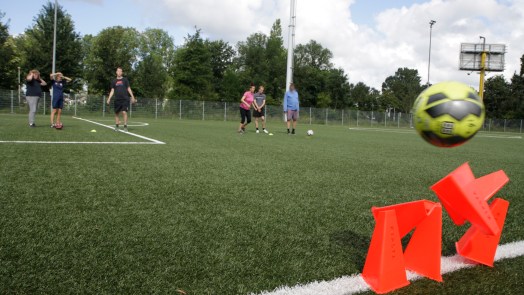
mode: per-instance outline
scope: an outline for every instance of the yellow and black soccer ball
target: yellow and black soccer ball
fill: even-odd
[[[483,124],[485,116],[485,108],[483,103],[474,89],[462,83],[456,82],[443,82],[434,85],[426,89],[419,95],[414,104],[414,118],[415,128],[422,138],[431,144],[440,147],[452,147],[460,145],[472,138],[479,130]]]

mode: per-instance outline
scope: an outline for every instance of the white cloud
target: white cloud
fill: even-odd
[[[502,43],[508,45],[505,76],[509,78],[520,66],[520,58],[524,52],[524,0],[503,1],[487,0],[433,0],[420,4],[386,10],[376,16],[372,27],[356,24],[351,19],[351,6],[356,0],[339,0],[317,1],[297,0],[297,43],[305,43],[312,39],[321,43],[333,52],[335,65],[344,69],[353,83],[360,81],[380,89],[382,83],[386,77],[393,74],[400,67],[418,68],[424,84],[427,79],[427,71],[429,40],[429,22],[432,18],[437,21],[433,28],[431,68],[431,83],[446,80],[458,80],[474,86],[478,84],[478,76],[467,74],[458,70],[459,49],[462,42],[479,42],[479,35],[485,36],[488,43]],[[289,17],[289,0],[224,0],[220,1],[206,0],[163,0],[153,5],[149,1],[135,0],[143,9],[145,15],[159,25],[169,30],[192,32],[194,25],[202,29],[205,35],[215,39],[223,39],[232,43],[244,40],[249,34],[260,31],[267,34],[276,18],[281,18],[285,36]]]

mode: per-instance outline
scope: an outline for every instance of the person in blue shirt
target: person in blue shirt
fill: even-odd
[[[299,116],[299,95],[295,88],[294,83],[290,83],[289,90],[285,93],[283,105],[285,115],[286,113],[287,132],[288,134],[295,134],[295,130],[297,125],[297,121]],[[290,133],[291,121],[293,121],[291,133]]]
[[[50,77],[52,89],[52,110],[50,119],[51,123],[51,128],[55,128],[56,126],[60,126],[57,128],[61,128],[62,124],[61,119],[61,113],[63,108],[64,98],[64,89],[66,82],[70,82],[71,78],[66,77],[60,72],[50,74]],[[55,121],[55,114],[56,116],[56,124]]]

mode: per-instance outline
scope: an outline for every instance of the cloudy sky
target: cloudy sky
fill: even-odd
[[[430,82],[434,83],[446,80],[457,80],[477,87],[479,74],[458,71],[460,43],[480,43],[479,35],[486,37],[487,43],[507,45],[505,78],[509,78],[520,69],[520,58],[524,53],[524,0],[325,0],[297,0],[297,22],[296,43],[305,43],[312,39],[318,41],[333,52],[335,65],[344,69],[352,83],[360,81],[380,89],[381,83],[399,67],[417,68],[425,84],[428,75],[429,21],[434,20],[432,44]],[[202,29],[205,36],[211,39],[222,39],[235,44],[255,32],[268,33],[273,22],[278,18],[282,19],[287,42],[287,26],[289,22],[289,0],[60,0],[60,4],[72,15],[78,32],[82,34],[96,34],[103,28],[116,25],[131,26],[141,30],[148,27],[161,27],[173,36],[176,44],[181,44],[188,33],[194,32],[195,26]],[[3,20],[10,19],[10,34],[18,34],[31,25],[34,17],[46,1],[27,0],[4,2],[0,10],[6,14]]]

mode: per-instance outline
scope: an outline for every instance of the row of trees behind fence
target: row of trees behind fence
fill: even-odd
[[[250,83],[265,85],[269,105],[280,105],[284,92],[286,56],[281,21],[276,19],[269,34],[254,33],[245,40],[233,45],[221,40],[206,40],[199,29],[185,38],[183,46],[175,47],[173,38],[163,29],[152,28],[140,32],[133,28],[116,26],[104,29],[96,35],[82,35],[75,31],[74,21],[63,7],[59,5],[57,19],[57,68],[68,76],[75,78],[69,89],[79,94],[86,85],[90,94],[104,95],[108,93],[110,82],[114,77],[116,67],[122,67],[128,77],[137,96],[158,99],[193,100],[230,102],[237,101]],[[308,107],[343,109],[352,108],[369,111],[390,111],[408,113],[417,95],[427,86],[421,84],[421,78],[417,70],[402,67],[384,80],[381,89],[376,89],[361,82],[349,83],[348,73],[334,65],[332,52],[313,39],[307,43],[297,45],[295,52],[294,81],[298,86],[302,105]],[[18,89],[18,67],[22,68],[22,78],[29,69],[36,68],[43,73],[50,73],[54,14],[54,3],[47,2],[24,33],[17,36],[11,36],[5,14],[0,13],[0,89]],[[491,77],[486,83],[485,101],[488,116],[504,118],[524,118],[524,54],[520,73],[515,73],[509,82],[502,76]]]

